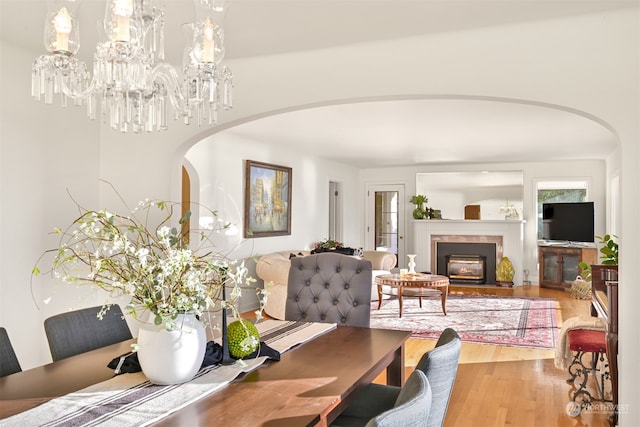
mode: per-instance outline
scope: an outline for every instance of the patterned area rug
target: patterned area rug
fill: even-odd
[[[456,329],[463,342],[545,349],[554,349],[559,329],[556,318],[557,303],[554,299],[509,297],[478,295],[453,295],[447,296],[447,316],[442,313],[440,297],[423,299],[423,308],[419,307],[418,298],[403,298],[403,318],[398,317],[398,299],[386,300],[378,311],[376,301],[372,301],[371,328],[395,329],[412,331],[413,338],[436,339],[447,326]]]

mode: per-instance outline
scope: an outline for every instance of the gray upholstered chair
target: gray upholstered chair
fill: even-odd
[[[321,253],[302,257],[292,258],[289,273],[285,311],[285,319],[317,322],[334,323],[341,325],[369,327],[370,323],[370,309],[372,270],[372,265],[370,261],[344,255],[332,253]]]
[[[456,331],[448,327],[441,334],[434,348],[424,354],[418,363],[415,371],[420,371],[425,374],[430,384],[432,395],[432,401],[427,423],[421,424],[425,427],[439,427],[443,425],[457,371],[461,347],[461,341]],[[363,425],[377,413],[393,408],[401,389],[397,387],[371,383],[356,396],[354,400],[336,420],[334,426],[348,426]]]
[[[6,330],[4,327],[0,327],[0,378],[18,372],[22,370]]]
[[[97,317],[98,312],[102,309],[102,305],[64,313],[53,316],[45,320],[44,326],[52,357],[54,361],[58,360],[133,338],[122,312],[121,308],[114,303],[105,313],[102,319]]]
[[[434,348],[424,354],[418,363],[415,369],[423,371],[426,375],[432,388],[433,398],[433,402],[427,427],[438,427],[443,426],[450,398],[457,373],[461,348],[461,339],[455,330],[447,327],[441,334]]]
[[[422,371],[416,370],[409,377],[404,386],[395,393],[392,407],[367,420],[357,417],[341,416],[330,425],[333,427],[354,427],[358,426],[373,427],[424,427],[427,423],[432,403],[432,393],[430,385],[425,374]],[[374,400],[368,401],[369,411],[377,409],[377,402]]]

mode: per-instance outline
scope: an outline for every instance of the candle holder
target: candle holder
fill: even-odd
[[[408,263],[408,267],[409,269],[408,274],[414,274],[416,273],[415,270],[416,265],[415,260],[416,254],[408,254],[407,256],[409,260]]]

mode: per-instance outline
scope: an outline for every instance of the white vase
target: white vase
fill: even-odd
[[[204,327],[194,314],[181,314],[175,321],[176,329],[168,332],[163,325],[145,324],[140,327],[138,337],[138,357],[143,372],[148,379],[155,384],[163,385],[184,383],[192,379],[199,370],[204,358],[206,347],[206,336]]]
[[[406,256],[409,258],[408,265],[409,270],[408,271],[409,274],[415,274],[415,269],[416,265],[415,260],[416,254],[410,254]]]

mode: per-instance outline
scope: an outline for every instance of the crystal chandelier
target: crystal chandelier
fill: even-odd
[[[231,109],[233,80],[230,69],[220,64],[225,52],[222,20],[225,10],[223,0],[194,0],[196,11],[196,22],[182,25],[188,41],[184,50],[182,76],[170,65],[164,61],[164,0],[107,0],[104,20],[98,23],[99,34],[93,60],[93,73],[89,72],[87,65],[75,57],[80,47],[79,38],[78,5],[80,0],[48,0],[44,40],[49,53],[36,58],[32,68],[32,97],[52,105],[55,97],[59,97],[61,106],[67,106],[70,101],[77,105],[86,105],[88,117],[95,120],[98,103],[103,120],[114,130],[140,132],[167,129],[167,118],[171,108],[176,119],[182,119],[185,124],[192,123],[212,125],[216,123],[218,109]]]

